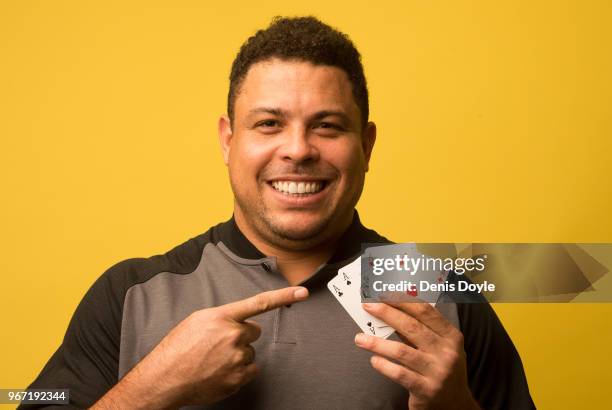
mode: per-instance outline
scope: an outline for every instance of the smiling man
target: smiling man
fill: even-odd
[[[248,72],[238,72],[243,60],[250,56],[240,55],[232,73],[236,86],[231,87],[229,117],[222,117],[219,122],[219,135],[225,161],[229,169],[230,179],[235,197],[234,217],[238,226],[250,241],[266,255],[276,255],[279,269],[291,284],[300,282],[313,273],[317,267],[329,259],[339,238],[353,220],[355,206],[362,192],[365,174],[376,135],[375,124],[367,122],[353,96],[351,83],[346,72],[338,67],[298,60],[291,56],[283,56],[280,46],[272,56],[261,61],[252,61]]]
[[[107,270],[88,291],[73,316],[63,342],[30,388],[69,388],[71,407],[118,408],[176,408],[186,406],[210,409],[332,409],[533,408],[520,358],[492,309],[486,304],[441,304],[436,310],[426,303],[374,304],[363,307],[398,330],[387,339],[365,336],[325,287],[341,267],[358,257],[362,243],[389,242],[383,237],[362,225],[355,209],[360,196],[376,138],[376,127],[368,118],[368,93],[359,54],[346,36],[314,18],[275,19],[269,28],[259,31],[243,45],[232,66],[227,113],[218,120],[219,140],[235,198],[233,217],[161,255],[125,260]]]

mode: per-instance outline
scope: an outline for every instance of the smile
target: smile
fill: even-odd
[[[320,192],[325,186],[325,181],[286,181],[278,180],[270,183],[273,188],[277,191],[286,195],[293,196],[306,196],[314,194]]]

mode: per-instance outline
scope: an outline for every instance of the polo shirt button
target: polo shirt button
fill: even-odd
[[[271,268],[268,263],[264,262],[262,263],[262,267],[265,271],[270,272],[271,272],[272,269]]]

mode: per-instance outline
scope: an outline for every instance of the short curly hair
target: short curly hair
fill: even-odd
[[[234,117],[234,105],[237,93],[249,69],[253,64],[273,58],[304,61],[317,65],[325,65],[337,67],[344,70],[347,74],[352,86],[353,97],[360,110],[362,126],[367,125],[369,113],[368,91],[360,54],[346,34],[340,32],[312,16],[305,17],[275,17],[267,29],[258,31],[243,44],[232,65],[230,76],[230,84],[227,103],[227,112],[232,124]]]

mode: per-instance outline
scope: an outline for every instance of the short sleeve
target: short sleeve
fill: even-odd
[[[121,287],[119,283],[124,262],[115,265],[98,278],[86,293],[73,314],[62,342],[35,380],[30,384],[29,389],[69,389],[70,404],[58,406],[40,405],[20,405],[17,409],[52,408],[88,408],[117,383],[120,335],[121,327]]]
[[[458,310],[461,329],[464,335],[464,346],[467,356],[468,378],[470,388],[472,393],[483,409],[510,409],[514,410],[535,409],[529,390],[521,359],[512,341],[491,306],[487,303],[467,303],[458,305]]]

